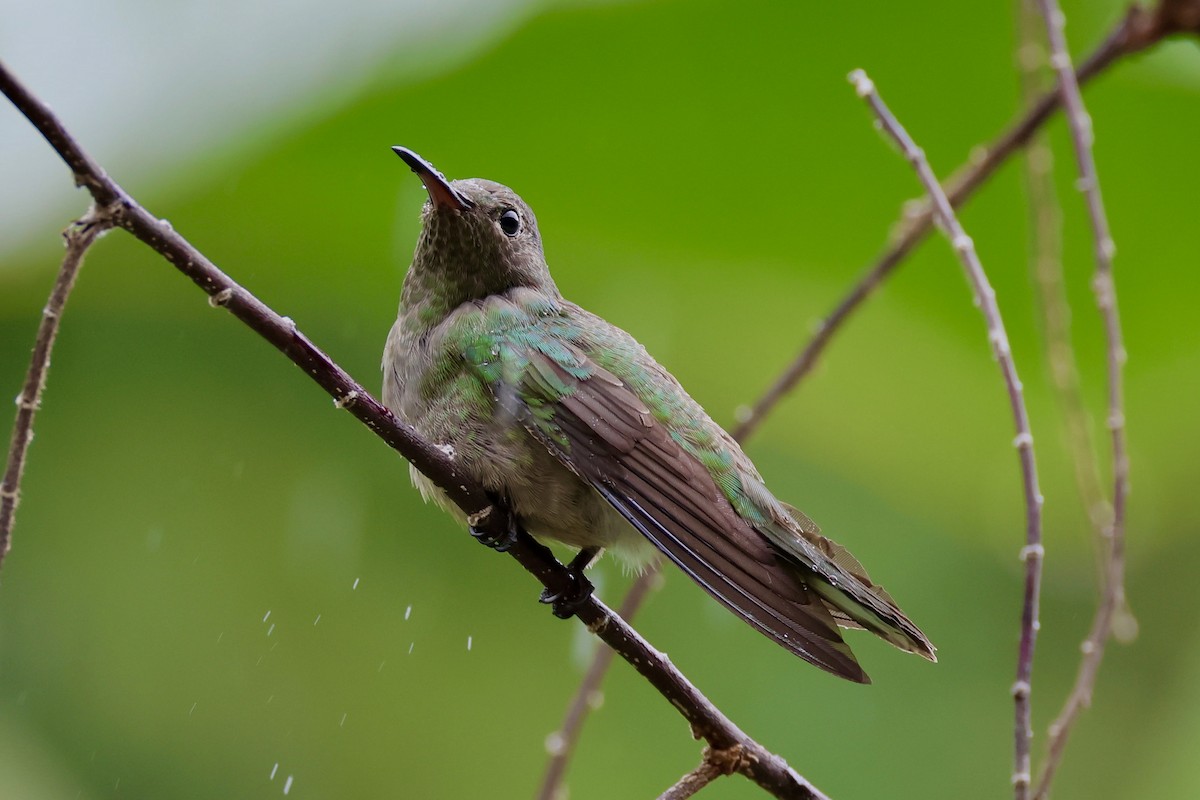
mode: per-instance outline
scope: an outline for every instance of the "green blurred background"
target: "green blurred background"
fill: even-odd
[[[513,185],[537,211],[554,275],[567,296],[633,332],[721,422],[758,395],[884,243],[903,201],[918,192],[911,170],[878,136],[844,75],[863,66],[944,175],[1015,113],[1014,4],[697,2],[282,5],[4,3],[0,56],[58,111],[126,188],[373,388],[424,192],[388,146],[412,146],[452,177],[484,176]],[[128,235],[112,233],[90,255],[61,334],[0,592],[0,798],[253,798],[296,797],[531,797],[543,771],[544,749],[593,646],[578,624],[552,620],[527,574],[473,542],[410,488],[406,465],[284,360]],[[931,240],[834,343],[817,374],[779,408],[748,448],[776,493],[804,509],[860,557],[940,646],[936,667],[851,633],[874,686],[845,684],[786,655],[672,572],[637,624],[736,722],[834,797],[1009,797],[1014,669],[1021,580],[1022,505],[1008,409],[978,313],[947,245]],[[1128,344],[1128,413],[1134,480],[1129,526],[1129,598],[1142,626],[1135,645],[1113,646],[1058,781],[1056,797],[1194,797],[1200,784],[1200,630],[1196,623],[1200,364],[1196,211],[1200,61],[1193,41],[1119,64],[1086,92],[1097,130],[1097,158],[1119,251],[1117,269]],[[1036,331],[1021,169],[1011,162],[962,214],[1000,295],[1032,414],[1046,503],[1046,579],[1035,683],[1036,756],[1072,678],[1095,598],[1093,557]],[[61,253],[57,232],[87,205],[53,155],[6,103],[0,110],[0,204],[0,392],[17,395],[38,316]],[[622,664],[616,665],[569,774],[570,798],[653,797],[696,763],[699,749],[676,712]],[[1088,403],[1102,420],[1104,352],[1088,286],[1093,261],[1061,118],[1050,126],[1066,220],[1066,267]],[[1066,3],[1072,47],[1082,53],[1121,15],[1120,3]],[[597,570],[601,596],[615,603],[630,578],[608,562]],[[750,783],[733,778],[708,789],[705,798],[762,797]]]

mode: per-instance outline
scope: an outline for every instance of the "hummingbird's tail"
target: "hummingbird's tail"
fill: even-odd
[[[825,557],[827,563],[820,568],[810,569],[805,565],[797,565],[803,580],[823,601],[837,624],[843,627],[865,629],[879,636],[899,649],[919,655],[936,663],[935,648],[926,636],[901,610],[886,590],[872,581],[862,564],[843,546],[821,535],[815,523],[796,508],[781,503],[796,524],[795,531]]]
[[[899,649],[922,656],[932,662],[937,662],[936,649],[920,629],[905,616],[881,587],[873,587],[878,596],[887,604],[889,613],[882,615],[858,601],[851,595],[828,583],[820,576],[813,576],[808,585],[823,601],[837,624],[843,627],[865,629],[879,636]]]

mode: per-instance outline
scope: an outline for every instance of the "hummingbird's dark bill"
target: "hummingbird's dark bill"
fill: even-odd
[[[659,551],[719,602],[790,651],[821,668],[853,682],[869,681],[838,628],[864,628],[903,650],[936,660],[933,645],[845,548],[824,536],[810,518],[775,498],[743,450],[630,334],[563,298],[549,272],[534,212],[512,189],[480,178],[450,182],[412,151],[397,147],[395,151],[423,181],[431,198],[383,358],[385,405],[429,440],[452,451],[456,467],[506,502],[530,534],[581,549],[573,564],[586,565],[603,548],[638,564]],[[412,478],[423,494],[467,521],[441,490],[415,470]]]
[[[411,150],[400,146],[393,146],[393,150],[412,170],[421,180],[427,190],[431,201],[435,207],[452,209],[456,211],[462,211],[473,207],[474,203],[467,197],[450,185],[446,178],[427,161]]]

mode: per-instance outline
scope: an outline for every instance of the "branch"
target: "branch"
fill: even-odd
[[[971,240],[960,224],[947,197],[928,164],[924,154],[888,109],[865,72],[856,69],[849,77],[858,94],[866,100],[885,132],[894,139],[916,171],[932,201],[934,212],[961,261],[976,301],[984,316],[990,345],[1005,383],[1016,430],[1014,443],[1019,455],[1026,510],[1026,542],[1020,553],[1026,569],[1017,677],[1012,691],[1015,703],[1015,766],[1013,778],[1017,800],[1027,797],[1030,780],[1029,741],[1032,734],[1030,723],[1030,695],[1033,657],[1038,627],[1038,609],[1043,555],[1042,534],[1042,509],[1044,500],[1039,488],[1029,419],[1009,342],[994,291],[988,280]]]
[[[98,204],[111,210],[113,221],[163,256],[209,295],[211,305],[225,308],[282,353],[334,398],[335,406],[348,411],[438,485],[471,518],[480,532],[500,538],[509,531],[513,519],[508,509],[493,504],[483,489],[458,469],[454,461],[394,416],[299,330],[291,320],[276,313],[225,274],[166,223],[147,212],[100,168],[80,147],[56,116],[0,63],[0,89],[47,140],[74,173],[77,185],[86,187]],[[788,766],[781,757],[766,750],[721,713],[671,662],[593,595],[582,604],[576,614],[592,632],[616,651],[658,690],[690,724],[693,734],[720,752],[739,748],[745,755],[737,770],[776,797],[791,800],[825,800],[825,796]],[[573,578],[548,549],[521,529],[508,553],[552,592],[569,592]]]
[[[898,234],[888,248],[825,318],[818,323],[812,338],[741,420],[733,433],[741,440],[754,432],[768,414],[814,367],[835,334],[851,315],[890,275],[931,231],[934,217],[928,204],[902,219]],[[1076,73],[1081,84],[1096,77],[1122,57],[1143,51],[1171,35],[1185,32],[1200,33],[1200,12],[1196,12],[1197,0],[1164,0],[1154,11],[1133,6],[1091,55],[1081,63]],[[1057,89],[1044,94],[1015,122],[989,145],[975,148],[973,153],[983,153],[964,164],[948,182],[946,192],[951,206],[958,208],[1018,149],[1023,146],[1060,106],[1061,99]]]
[[[1065,441],[1072,464],[1078,494],[1095,532],[1097,571],[1101,591],[1106,580],[1108,541],[1105,534],[1111,522],[1111,507],[1104,495],[1099,472],[1099,459],[1091,437],[1075,349],[1070,336],[1071,310],[1066,293],[1062,257],[1062,214],[1053,179],[1054,157],[1044,132],[1039,132],[1025,148],[1025,180],[1029,201],[1030,244],[1029,263],[1041,318],[1046,362],[1065,425]],[[1045,31],[1033,0],[1018,0],[1019,38],[1017,58],[1023,99],[1030,104],[1039,92],[1049,60],[1041,41]]]
[[[708,762],[704,761],[692,771],[681,777],[679,781],[659,796],[656,800],[684,800],[693,796],[711,783],[722,774]]]
[[[1107,575],[1091,629],[1082,647],[1083,653],[1075,684],[1061,712],[1050,728],[1049,752],[1033,797],[1042,798],[1047,794],[1078,715],[1090,703],[1097,674],[1110,636],[1115,612],[1124,605],[1125,529],[1129,466],[1125,428],[1122,370],[1126,359],[1113,277],[1113,260],[1115,249],[1102,199],[1092,148],[1094,139],[1091,120],[1084,105],[1076,76],[1068,56],[1064,30],[1065,18],[1056,0],[1038,0],[1038,5],[1046,26],[1051,65],[1058,75],[1059,89],[1066,112],[1076,158],[1080,189],[1084,194],[1092,230],[1096,265],[1093,287],[1103,323],[1106,344],[1108,409],[1107,424],[1111,433],[1113,489],[1111,523],[1107,530]],[[1200,23],[1200,2],[1163,4],[1193,11]]]
[[[739,771],[741,762],[745,760],[745,753],[739,748],[723,751],[705,748],[703,759],[700,765],[682,777],[671,787],[660,795],[656,800],[684,800],[693,796],[718,778]]]
[[[71,225],[63,233],[66,250],[60,269],[42,314],[23,388],[16,401],[17,410],[3,479],[0,483],[0,567],[11,546],[11,537],[28,450],[34,435],[34,422],[45,388],[52,352],[64,309],[88,249],[113,225],[111,209],[93,206],[86,215]]]

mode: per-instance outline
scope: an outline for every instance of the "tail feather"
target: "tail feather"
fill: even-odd
[[[883,587],[873,582],[863,565],[843,546],[821,535],[819,527],[809,518],[791,506],[782,504],[796,524],[795,531],[824,555],[834,568],[829,574],[799,566],[806,583],[825,603],[837,623],[844,627],[865,629],[879,636],[899,649],[919,655],[936,663],[936,649],[925,635],[900,609],[898,605]],[[834,578],[839,572],[847,579],[845,589],[838,587]]]

